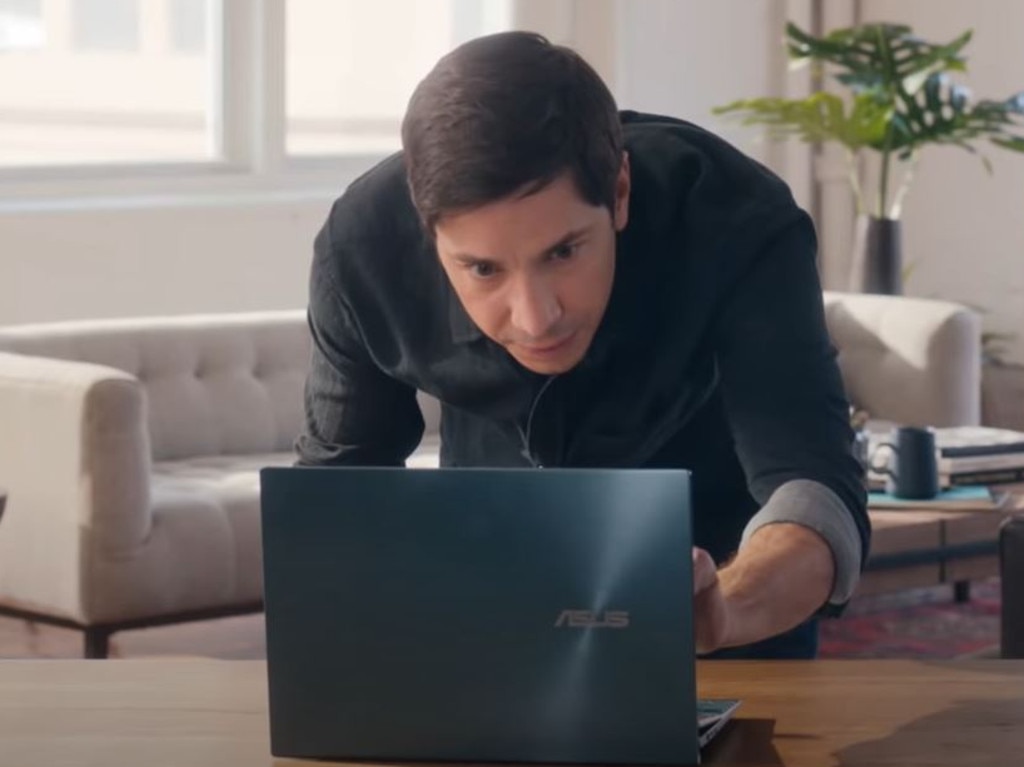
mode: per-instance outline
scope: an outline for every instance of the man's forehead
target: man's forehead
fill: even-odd
[[[572,238],[583,236],[598,226],[607,215],[603,208],[590,205],[579,198],[542,192],[535,196],[518,200],[504,200],[440,220],[435,228],[435,238],[439,251],[445,256],[496,259],[502,258],[535,256]]]
[[[474,250],[443,250],[439,248],[441,255],[453,261],[470,264],[484,261],[491,262],[502,262],[529,258],[539,260],[547,258],[552,252],[562,247],[587,236],[594,227],[590,226],[581,228],[570,229],[559,235],[538,244],[531,242],[527,245],[520,243],[519,247],[502,248],[497,250],[482,248]]]

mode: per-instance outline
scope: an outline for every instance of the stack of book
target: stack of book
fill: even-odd
[[[940,483],[944,486],[987,485],[1017,483],[1024,483],[1024,432],[988,427],[944,427],[935,429],[937,446],[939,451],[938,467],[940,475]]]

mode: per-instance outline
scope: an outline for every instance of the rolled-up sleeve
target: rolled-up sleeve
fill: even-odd
[[[791,480],[778,488],[767,502],[745,527],[740,546],[741,550],[758,529],[774,523],[793,523],[806,527],[816,532],[825,540],[832,552],[835,572],[833,586],[828,602],[830,606],[840,606],[848,602],[857,584],[862,560],[862,547],[860,535],[854,519],[838,496],[823,484],[809,480]]]
[[[848,402],[825,321],[821,288],[815,263],[816,239],[809,217],[801,213],[757,252],[732,288],[717,324],[718,356],[724,402],[736,448],[750,491],[762,508],[745,529],[744,540],[763,524],[786,521],[803,525],[818,532],[831,548],[836,568],[834,586],[825,612],[837,613],[851,596],[869,551],[870,528],[860,467],[853,454]]]

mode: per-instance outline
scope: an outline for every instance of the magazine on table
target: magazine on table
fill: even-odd
[[[701,747],[705,746],[721,729],[731,718],[742,701],[734,699],[699,699],[697,703],[698,725],[698,739]]]

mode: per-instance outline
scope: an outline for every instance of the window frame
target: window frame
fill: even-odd
[[[286,154],[286,101],[285,0],[210,0],[208,38],[212,43],[209,67],[213,74],[209,110],[214,157],[209,160],[71,164],[0,168],[0,212],[87,206],[98,204],[162,205],[206,199],[235,201],[249,197],[290,199],[334,194],[383,158],[385,153],[302,155]],[[511,0],[514,27],[534,29],[561,43],[577,44],[580,31],[592,26],[595,12],[611,21],[615,4],[606,0]]]

